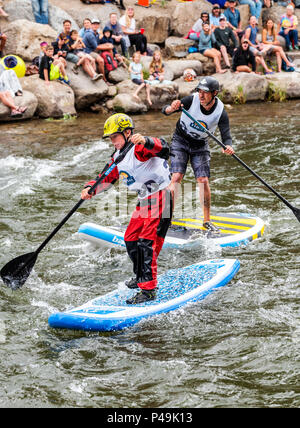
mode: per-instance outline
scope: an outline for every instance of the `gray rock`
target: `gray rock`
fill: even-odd
[[[214,74],[214,77],[218,79],[221,89],[221,96],[223,101],[229,103],[238,102],[238,97],[243,96],[246,101],[263,101],[266,95],[268,87],[268,81],[264,75],[260,75],[253,73],[247,73],[243,72],[239,73],[233,73],[229,71],[229,72],[222,74]]]
[[[38,75],[33,75],[20,79],[23,88],[28,91],[34,94],[38,101],[36,113],[39,117],[47,118],[49,117],[58,118],[62,117],[66,114],[75,115],[76,111],[74,105],[75,99],[73,90],[68,85],[62,84],[56,81],[51,81],[48,86],[45,81],[39,78]]]
[[[194,45],[194,41],[180,37],[170,36],[172,37],[168,37],[165,41],[165,48],[166,52],[169,57],[174,57],[179,58],[186,57],[188,54],[188,48]]]
[[[8,24],[5,30],[7,37],[7,42],[4,51],[6,53],[13,53],[21,57],[25,61],[31,62],[33,58],[40,54],[40,44],[43,40],[49,43],[56,39],[57,34],[55,30],[48,25],[39,24],[23,19],[20,19]]]
[[[27,109],[25,113],[19,118],[11,118],[10,114],[11,110],[7,107],[4,104],[0,103],[0,121],[5,121],[20,120],[29,119],[33,117],[36,111],[38,105],[38,101],[35,95],[27,90],[23,90],[23,95],[21,96],[14,97],[14,102],[16,106],[23,107],[27,106]]]
[[[107,102],[107,107],[112,110],[116,112],[133,113],[141,112],[145,112],[148,110],[146,105],[141,101],[136,100],[133,96],[134,95],[126,93],[128,94],[121,93],[123,94],[118,94],[114,99]]]
[[[31,4],[31,0],[11,0],[5,7],[6,12],[9,14],[8,21],[12,22],[21,19],[25,19],[32,22],[35,22],[34,14],[33,13]],[[58,33],[62,31],[63,27],[63,21],[68,18],[72,23],[72,28],[78,30],[79,28],[78,24],[68,12],[61,8],[53,5],[49,2],[49,25]]]
[[[197,60],[167,60],[169,61],[165,61],[165,65],[172,70],[174,77],[174,79],[176,79],[183,75],[184,70],[188,68],[192,68],[195,72],[197,75],[201,75],[203,72],[203,66],[201,62]]]
[[[130,78],[128,70],[123,67],[124,66],[119,66],[118,68],[110,72],[108,76],[110,82],[118,83],[124,80],[126,80]]]
[[[81,110],[87,109],[93,104],[97,103],[107,95],[108,91],[108,87],[102,78],[96,81],[92,81],[90,77],[80,68],[77,76],[72,70],[73,69],[67,68],[67,73],[70,80],[70,85],[74,92],[75,98],[75,103],[76,109]]]

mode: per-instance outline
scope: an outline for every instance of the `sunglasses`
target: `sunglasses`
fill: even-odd
[[[250,43],[246,42],[241,43],[244,45],[248,45]]]

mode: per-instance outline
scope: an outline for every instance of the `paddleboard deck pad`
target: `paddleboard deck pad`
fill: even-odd
[[[179,248],[183,246],[189,246],[205,242],[209,240],[215,244],[224,247],[228,246],[232,247],[236,247],[247,244],[257,238],[261,237],[264,231],[264,223],[261,218],[245,214],[229,213],[231,214],[219,214],[211,217],[212,222],[219,228],[220,233],[213,233],[207,230],[202,226],[203,222],[203,217],[199,219],[184,218],[184,219],[173,220],[166,236],[163,248]],[[92,223],[84,223],[79,228],[78,233],[81,238],[99,245],[111,247],[118,246],[125,247],[124,236],[126,227],[117,226],[113,227],[102,226]]]
[[[54,328],[60,328],[90,331],[103,331],[120,330],[124,328],[129,327],[146,318],[174,310],[188,303],[202,299],[218,287],[226,285],[234,276],[238,272],[240,265],[239,261],[235,259],[217,259],[202,262],[185,267],[170,270],[158,277],[158,289],[156,299],[142,304],[131,305],[126,303],[127,299],[134,295],[138,291],[127,288],[123,282],[116,290],[102,296],[96,298],[81,306],[65,312],[51,314],[48,320],[50,326]]]

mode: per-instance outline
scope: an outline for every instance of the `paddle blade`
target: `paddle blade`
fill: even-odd
[[[300,209],[296,208],[293,208],[293,211],[295,215],[299,222],[300,222]]]
[[[31,252],[33,253],[28,253],[17,257],[6,264],[1,270],[0,274],[3,281],[7,286],[14,290],[15,290],[23,286],[29,276],[37,258],[37,252]]]

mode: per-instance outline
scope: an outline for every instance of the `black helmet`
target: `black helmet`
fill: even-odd
[[[219,92],[220,88],[219,82],[213,77],[207,76],[203,78],[202,78],[197,87],[196,88],[197,91],[202,90],[206,92],[212,92],[216,91]]]

